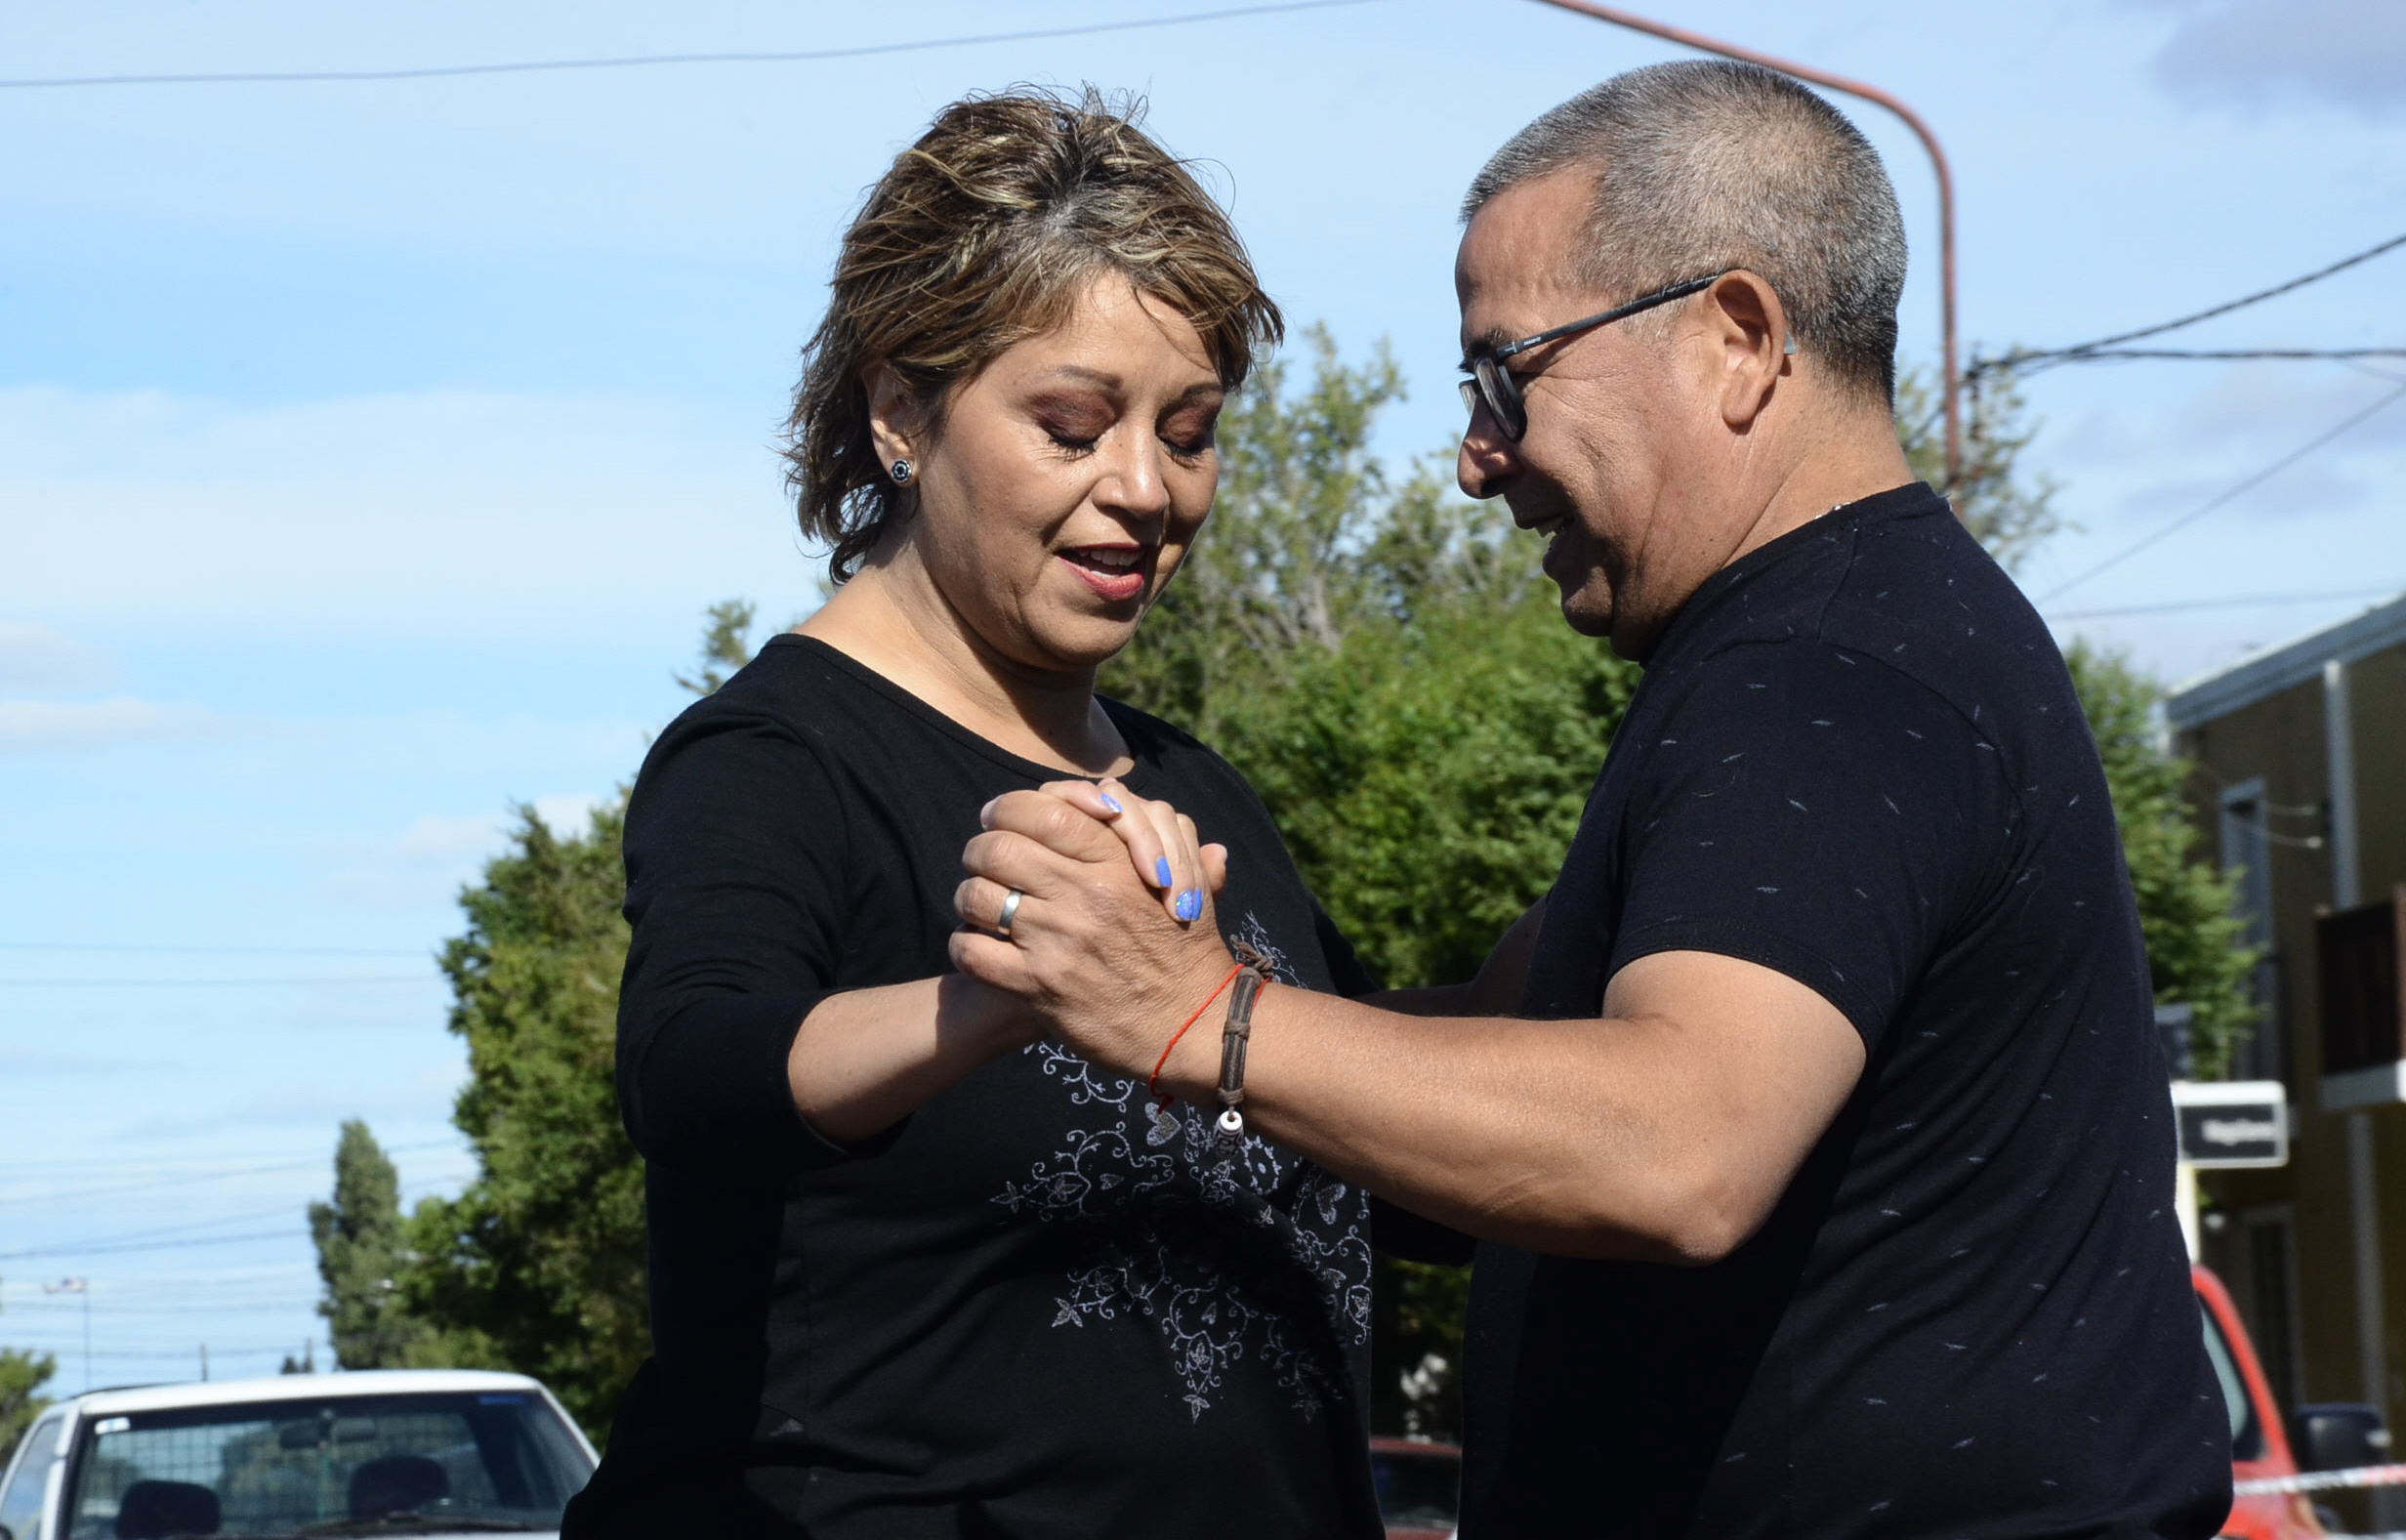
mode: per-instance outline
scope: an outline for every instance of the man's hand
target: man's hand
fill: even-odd
[[[1098,1062],[1139,1077],[1148,1074],[1178,1023],[1203,1003],[1232,966],[1209,895],[1224,878],[1224,850],[1195,845],[1192,824],[1162,805],[1105,783],[1119,811],[1110,822],[1092,783],[1062,782],[1039,792],[1011,792],[984,810],[984,831],[966,847],[955,907],[968,927],[951,940],[951,961],[962,974],[1024,999],[1063,1038]],[[1140,839],[1171,846],[1162,857],[1200,874],[1191,898],[1181,904],[1175,885],[1168,905],[1141,879],[1131,854]],[[1013,890],[1020,894],[1007,938],[998,933],[1002,906]],[[1217,1051],[1212,1035],[1192,1033],[1180,1056]]]

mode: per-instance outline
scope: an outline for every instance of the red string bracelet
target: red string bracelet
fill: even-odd
[[[1158,1079],[1171,1054],[1185,1034],[1218,998],[1224,992],[1246,966],[1239,962],[1220,982],[1169,1039],[1147,1080],[1147,1095],[1155,1100],[1156,1110],[1166,1108],[1172,1098],[1159,1092]]]

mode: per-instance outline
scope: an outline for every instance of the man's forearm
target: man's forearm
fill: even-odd
[[[1292,988],[1272,988],[1257,1004],[1248,1057],[1244,1112],[1260,1133],[1404,1207],[1473,1235],[1556,1254],[1677,1263],[1711,1260],[1728,1248],[1727,1227],[1713,1222],[1728,1205],[1698,1182],[1693,1140],[1664,1118],[1676,1077],[1648,1071],[1677,1055],[1676,1033],[1639,1021],[1546,1021],[1402,1015]],[[1182,1044],[1164,1077],[1166,1089],[1209,1106],[1218,1070],[1218,1040],[1197,1031]]]

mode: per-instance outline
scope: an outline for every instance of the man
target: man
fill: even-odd
[[[1903,242],[1893,193],[1869,144],[1820,99],[1772,72],[1720,62],[1666,64],[1615,78],[1539,118],[1496,154],[1471,189],[1456,272],[1472,415],[1460,481],[1543,535],[1567,622],[1647,666],[1557,881],[1472,986],[1397,1000],[1415,1015],[1274,987],[1255,1007],[1243,1108],[1249,1128],[1479,1241],[1468,1342],[1465,1540],[1563,1535],[2212,1536],[2229,1502],[2228,1428],[2204,1356],[2172,1201],[2173,1134],[2146,963],[2101,770],[2065,669],[2040,618],[1901,458],[1889,417]],[[1214,923],[1182,931],[1135,882],[1112,833],[1056,797],[1004,798],[965,858],[962,915],[962,970],[1027,997],[1087,1057],[1207,1105],[1220,1068],[1215,1013],[1164,1056],[1164,1043],[1230,967]]]

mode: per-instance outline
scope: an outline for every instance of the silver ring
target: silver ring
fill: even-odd
[[[994,930],[1007,939],[1011,935],[1016,916],[1024,895],[1020,890],[1009,889],[1001,906]]]

